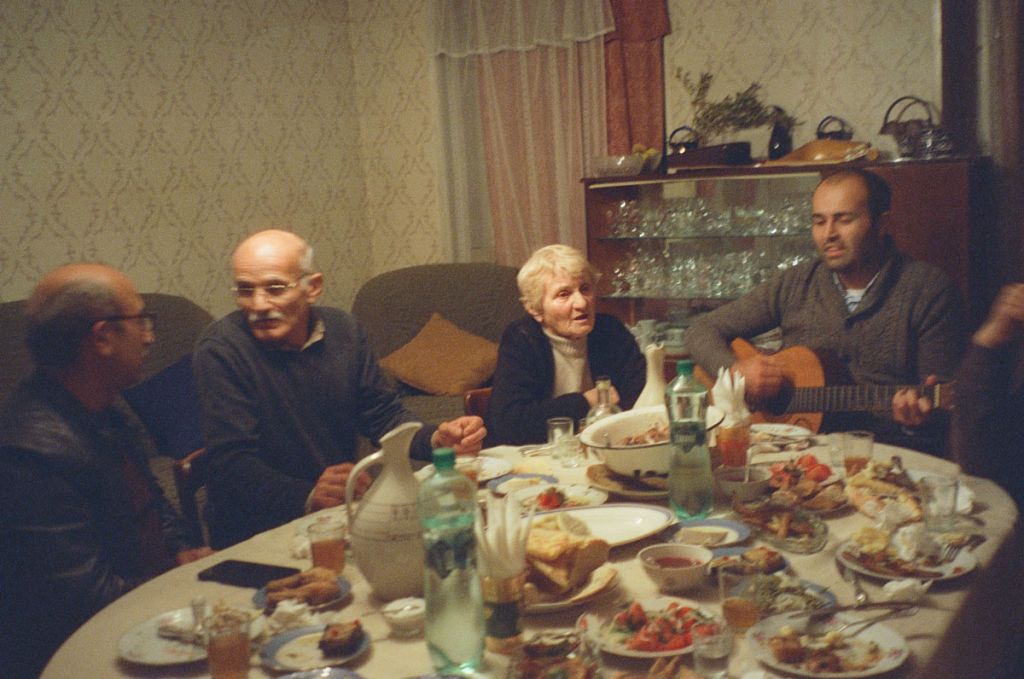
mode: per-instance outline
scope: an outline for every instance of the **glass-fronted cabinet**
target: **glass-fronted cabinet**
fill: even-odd
[[[842,165],[716,167],[687,170],[670,175],[658,174],[584,179],[588,257],[602,272],[600,308],[632,325],[643,318],[686,325],[686,318],[737,298],[779,269],[816,256],[810,236],[810,197],[822,176],[841,169]],[[983,222],[984,163],[966,159],[859,164],[883,176],[893,188],[893,204],[887,224],[898,247],[909,255],[939,265],[959,284],[967,300],[977,300],[985,288],[976,272],[985,255],[979,250],[976,225]]]

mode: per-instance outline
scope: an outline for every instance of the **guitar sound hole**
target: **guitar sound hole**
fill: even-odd
[[[778,416],[786,413],[793,394],[793,388],[791,384],[786,383],[778,394],[768,401],[767,410],[773,415]]]

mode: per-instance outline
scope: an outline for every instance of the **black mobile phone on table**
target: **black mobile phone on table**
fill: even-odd
[[[280,566],[237,560],[224,560],[198,573],[198,579],[206,581],[213,581],[231,585],[258,589],[263,587],[269,581],[286,577],[301,572],[298,568]]]

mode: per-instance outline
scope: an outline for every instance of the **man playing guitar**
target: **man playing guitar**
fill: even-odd
[[[702,317],[688,332],[687,347],[699,365],[712,376],[724,365],[745,376],[748,399],[754,409],[765,408],[791,387],[784,364],[778,357],[756,352],[737,359],[729,345],[735,338],[749,338],[779,327],[784,347],[807,346],[858,385],[888,385],[933,384],[953,376],[962,354],[964,327],[959,295],[951,280],[934,266],[913,260],[898,252],[886,232],[891,193],[887,183],[875,174],[859,169],[843,169],[823,179],[812,196],[812,235],[819,259],[782,271],[741,298]],[[931,400],[915,391],[892,389],[883,412],[850,414],[830,420],[831,428],[872,428],[880,440],[934,452],[944,449],[946,428],[933,414]]]

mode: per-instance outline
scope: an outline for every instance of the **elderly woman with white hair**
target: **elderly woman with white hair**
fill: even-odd
[[[596,313],[596,287],[600,274],[580,251],[565,245],[550,245],[535,251],[518,273],[517,282],[527,315],[509,325],[503,333],[486,421],[489,432],[488,445],[537,443],[546,441],[546,420],[553,417],[565,416],[577,421],[585,416],[597,400],[595,378],[607,375],[613,383],[612,399],[624,409],[630,408],[644,387],[646,376],[646,362],[629,330],[616,317]]]

